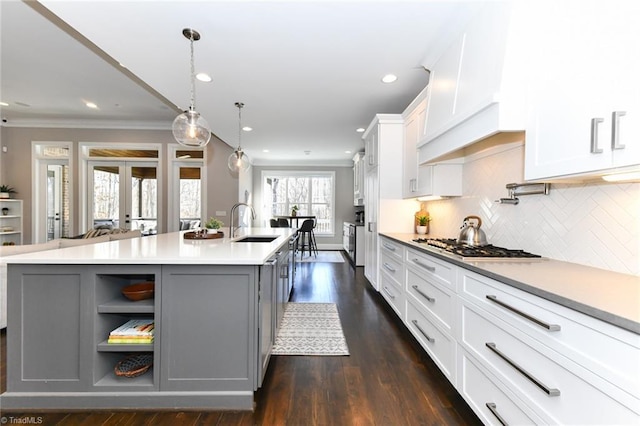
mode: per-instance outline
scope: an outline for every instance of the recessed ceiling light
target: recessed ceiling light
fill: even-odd
[[[0,102],[0,106],[9,106],[9,104],[5,102]]]
[[[365,129],[361,127],[362,128],[358,128],[357,127],[356,132],[361,133],[362,133],[366,130]]]
[[[345,151],[345,154],[349,154],[353,153],[349,150]]]
[[[88,108],[97,109],[98,107],[95,103],[91,102],[86,102],[85,104]]]
[[[212,80],[212,79],[208,74],[204,73],[198,73],[196,76],[196,77],[199,81],[206,82],[211,82]]]
[[[266,153],[271,152],[267,149],[263,149],[262,153],[263,152]]]
[[[252,127],[246,126],[245,126],[241,129],[244,131],[249,132],[253,130]]]
[[[397,80],[397,76],[393,74],[388,74],[384,76],[383,76],[381,80],[384,83],[392,83],[396,81]]]

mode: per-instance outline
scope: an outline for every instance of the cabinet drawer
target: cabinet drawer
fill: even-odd
[[[404,304],[405,299],[403,291],[393,279],[389,277],[389,275],[384,272],[380,274],[380,292],[390,305],[399,317],[399,318],[404,320],[405,315],[404,314],[405,309]]]
[[[444,333],[415,306],[413,301],[410,299],[406,302],[407,308],[407,313],[406,324],[409,329],[447,378],[455,385],[455,352],[456,344],[454,339],[449,335]]]
[[[632,395],[640,395],[640,336],[569,309],[496,281],[465,270],[461,276],[459,294],[465,299],[476,303],[487,311],[562,354],[614,384]],[[540,325],[536,321],[544,323]]]
[[[408,249],[406,252],[406,265],[415,270],[418,274],[429,277],[446,286],[454,290],[455,288],[455,281],[456,267],[445,262],[442,262],[429,255],[416,250]]]
[[[424,278],[418,275],[415,271],[408,269],[406,274],[407,278],[406,283],[406,292],[407,298],[413,300],[416,307],[422,312],[429,312],[448,333],[452,333],[452,328],[455,304],[453,295],[442,286],[431,282],[429,278]]]
[[[461,349],[459,353],[459,384],[458,389],[467,402],[485,424],[494,425],[528,425],[545,424],[542,420],[498,381],[485,373],[482,367]]]
[[[464,302],[460,304],[462,310],[461,345],[476,357],[517,395],[550,423],[555,424],[632,424],[638,421],[638,413],[633,413],[632,408],[638,410],[638,405],[628,395],[594,375],[590,372],[550,349],[507,325],[492,321],[487,313],[474,305]]]
[[[404,281],[403,278],[403,271],[404,273],[403,265],[400,260],[390,256],[388,253],[382,253],[380,259],[380,270],[388,275],[390,279],[394,280],[394,284],[402,290]]]
[[[389,257],[397,259],[400,263],[403,259],[404,253],[404,248],[402,245],[384,237],[380,237],[380,251],[381,255],[388,255]]]

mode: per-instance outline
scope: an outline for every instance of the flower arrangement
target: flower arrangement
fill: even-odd
[[[431,220],[430,216],[427,214],[425,215],[421,214],[417,214],[416,217],[419,226],[427,226],[428,224]]]
[[[5,184],[1,185],[0,186],[0,198],[10,198],[10,194],[15,193],[17,193],[17,191],[13,188],[7,185],[3,185]]]
[[[218,219],[214,217],[210,217],[205,223],[205,229],[217,232],[217,230],[221,228],[224,224],[223,222]]]
[[[418,212],[415,216],[417,222],[416,231],[419,234],[426,234],[428,231],[428,225],[431,220],[431,219],[428,213]]]
[[[296,205],[295,205],[293,206],[292,207],[291,216],[296,216],[299,209],[300,208]]]

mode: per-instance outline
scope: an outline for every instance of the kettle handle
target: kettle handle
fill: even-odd
[[[475,215],[472,215],[468,216],[463,219],[463,223],[467,221],[469,219],[476,219],[478,222],[478,228],[480,228],[482,224],[482,221],[480,217]]]

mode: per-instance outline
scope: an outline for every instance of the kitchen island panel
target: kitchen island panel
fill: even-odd
[[[258,283],[257,266],[202,266],[198,267],[173,265],[163,267],[162,312],[162,350],[161,369],[164,373],[161,379],[161,391],[253,391],[256,387],[256,358],[252,355],[256,353],[256,337],[257,319],[256,314]]]
[[[17,319],[7,330],[7,338],[11,341],[20,343],[8,346],[8,355],[7,388],[10,391],[71,391],[85,389],[89,386],[90,376],[90,342],[81,337],[87,337],[91,318],[84,307],[90,302],[89,293],[82,284],[85,279],[86,271],[66,266],[54,268],[45,266],[28,266],[25,273],[9,268],[9,280],[17,284],[10,287],[8,294],[8,312],[11,318]]]

